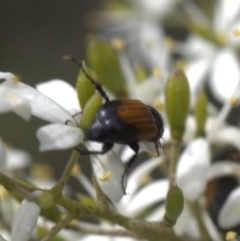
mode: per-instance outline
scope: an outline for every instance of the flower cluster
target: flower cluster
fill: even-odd
[[[240,168],[240,138],[239,115],[235,114],[234,124],[230,124],[228,120],[230,112],[238,109],[240,95],[239,36],[239,20],[240,2],[225,0],[215,1],[213,6],[188,0],[179,2],[171,0],[126,0],[106,2],[106,9],[98,13],[94,27],[99,29],[106,36],[105,40],[96,37],[89,40],[86,57],[91,69],[82,62],[75,88],[63,80],[55,79],[39,84],[34,88],[19,81],[16,75],[8,72],[0,72],[0,113],[13,112],[28,122],[33,115],[50,123],[39,128],[36,133],[40,151],[72,149],[72,153],[60,179],[49,182],[44,186],[33,176],[26,176],[22,169],[33,165],[30,155],[24,151],[10,148],[0,139],[0,225],[0,241],[26,241],[30,239],[49,241],[57,234],[60,240],[89,240],[95,238],[102,240],[159,240],[160,235],[164,240],[214,240],[233,239],[240,230],[240,190],[239,186]],[[105,98],[103,92],[112,100],[123,98],[139,99],[145,104],[154,107],[164,119],[164,134],[160,141],[162,148],[160,156],[156,155],[158,151],[152,142],[139,141],[140,153],[138,158],[143,161],[126,174],[127,163],[134,154],[128,146],[116,144],[105,154],[90,154],[92,173],[92,182],[77,164],[82,149],[98,151],[102,149],[102,143],[87,141],[86,133]],[[72,199],[68,196],[66,184],[71,174],[85,190],[87,194],[78,194]],[[179,39],[173,33],[171,37],[166,34],[172,28],[179,32],[184,29],[184,38]],[[93,85],[96,78],[103,87],[103,91]],[[83,221],[86,216],[96,219],[95,223]],[[25,177],[27,182],[19,181],[19,177]],[[184,20],[178,18],[184,16]]]

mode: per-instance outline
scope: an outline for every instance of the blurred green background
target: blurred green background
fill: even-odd
[[[60,78],[65,80],[74,85],[78,70],[74,64],[62,62],[61,58],[65,55],[75,55],[79,60],[84,59],[84,50],[86,35],[89,31],[86,26],[88,25],[86,16],[89,11],[97,8],[98,1],[92,0],[91,1],[85,0],[21,0],[8,1],[0,0],[0,71],[9,71],[20,76],[22,81],[33,86],[37,83],[45,81],[54,78]],[[33,117],[27,123],[13,113],[0,115],[0,135],[4,141],[16,148],[20,148],[29,152],[35,161],[43,161],[55,166],[55,171],[58,177],[63,169],[72,150],[64,151],[54,151],[42,153],[38,152],[38,142],[35,135],[37,128],[46,123]]]

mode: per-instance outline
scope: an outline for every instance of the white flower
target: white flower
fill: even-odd
[[[212,28],[213,30],[213,34],[219,42],[219,46],[195,34],[191,34],[188,39],[184,44],[185,46],[180,51],[188,58],[189,62],[186,68],[186,74],[190,82],[191,92],[194,96],[203,84],[203,82],[207,75],[210,77],[209,82],[212,92],[217,99],[222,102],[230,98],[235,90],[239,85],[240,74],[239,71],[240,64],[235,50],[236,44],[239,46],[239,37],[234,36],[234,31],[240,23],[236,15],[240,9],[240,5],[237,1],[218,0],[215,5]],[[203,17],[198,21],[205,28],[211,31],[211,27],[209,27],[210,21],[201,13]],[[186,11],[196,19],[196,15],[193,14],[193,8],[188,7]],[[182,5],[187,7],[187,3]],[[197,12],[200,12],[199,8]]]
[[[63,81],[59,80],[53,80],[46,83],[37,86],[39,89],[49,94],[52,93],[54,94],[54,99],[59,99],[61,93],[62,99],[66,100],[65,102],[65,106],[70,106],[69,111],[65,109],[59,104],[44,94],[37,90],[25,84],[20,83],[17,89],[18,93],[20,93],[26,97],[30,101],[32,112],[32,114],[42,119],[53,123],[54,124],[47,125],[38,129],[37,136],[40,142],[40,147],[41,151],[57,149],[65,149],[77,146],[83,139],[84,136],[82,130],[78,126],[77,122],[70,114],[75,114],[80,111],[80,107],[76,105],[77,98],[75,91],[73,96],[73,87]],[[59,89],[60,94],[56,95]],[[65,124],[68,122],[68,125]]]
[[[27,98],[23,95],[18,93],[16,90],[20,83],[18,81],[16,76],[9,72],[0,72],[0,113],[5,113],[11,111],[12,111],[21,117],[26,120],[29,120],[31,116],[31,109],[30,104]]]

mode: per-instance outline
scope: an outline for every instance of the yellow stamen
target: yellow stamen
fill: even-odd
[[[233,240],[237,235],[238,234],[232,231],[228,231],[230,232],[227,232],[226,236],[226,240]]]
[[[176,46],[174,39],[170,37],[165,37],[164,42],[166,46],[169,50],[174,50]]]
[[[118,51],[123,51],[121,50],[125,49],[126,44],[125,43],[122,39],[118,38],[113,38],[111,41],[111,45],[114,49]]]
[[[71,175],[74,177],[76,177],[80,174],[81,170],[80,165],[79,164],[75,164],[71,172]]]
[[[36,178],[42,178],[46,180],[52,177],[53,177],[54,173],[53,169],[48,165],[46,164],[33,164],[30,170],[31,175]]]
[[[164,108],[164,104],[158,99],[155,99],[154,102],[154,107],[159,110],[162,110],[163,112]]]
[[[102,176],[97,179],[100,181],[106,181],[111,177],[112,173],[113,172],[109,171],[107,172]]]
[[[160,67],[156,67],[152,70],[152,74],[155,78],[159,78],[161,75],[161,68]]]
[[[233,106],[237,104],[239,100],[239,99],[235,97],[231,97],[229,100],[229,103]]]
[[[8,191],[2,186],[0,186],[0,197],[3,198],[7,196],[8,195]]]
[[[225,32],[220,32],[216,34],[216,37],[218,41],[221,45],[225,45],[227,42],[227,36]]]
[[[176,61],[176,67],[181,70],[185,70],[188,64],[186,60],[184,59],[180,59]]]
[[[147,184],[151,182],[152,180],[152,178],[148,175],[146,175],[141,179],[140,183],[142,186]]]
[[[15,84],[17,84],[20,80],[21,79],[20,76],[16,75],[14,75],[14,77],[12,79]]]
[[[240,37],[240,29],[234,29],[233,32],[234,36],[236,37]]]

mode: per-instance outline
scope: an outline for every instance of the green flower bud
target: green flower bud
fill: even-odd
[[[83,115],[80,122],[80,126],[85,133],[89,128],[94,118],[96,113],[102,104],[102,97],[97,91],[88,101],[85,106],[84,110]]]
[[[125,96],[125,83],[123,75],[120,66],[116,52],[108,45],[105,42],[97,40],[93,40],[89,43],[87,51],[87,57],[90,64],[93,69],[95,70],[100,82],[119,98]]]
[[[166,202],[165,211],[166,209],[165,220],[166,218],[168,222],[169,221],[174,224],[181,213],[183,209],[184,205],[184,199],[183,194],[181,190],[178,186],[173,186],[168,192]]]
[[[38,197],[38,199],[37,197],[39,203],[41,207],[47,208],[51,206],[53,203],[53,197],[51,193],[49,192],[43,191]]]
[[[196,98],[195,109],[195,115],[197,126],[197,136],[205,136],[205,131],[204,126],[205,128],[205,123],[207,116],[207,97],[203,89],[199,92],[197,99]]]
[[[188,81],[183,71],[178,69],[177,69],[170,75],[166,83],[165,90],[165,101],[166,111],[169,122],[171,129],[171,135],[173,139],[181,140],[182,137],[185,129],[185,123],[186,119],[189,109],[190,97],[190,93]]]
[[[76,83],[76,88],[78,96],[78,99],[82,110],[84,109],[85,105],[92,95],[94,95],[95,89],[93,85],[82,69],[79,72]],[[85,64],[84,61],[82,65],[84,69],[90,76],[91,78],[90,71]]]

